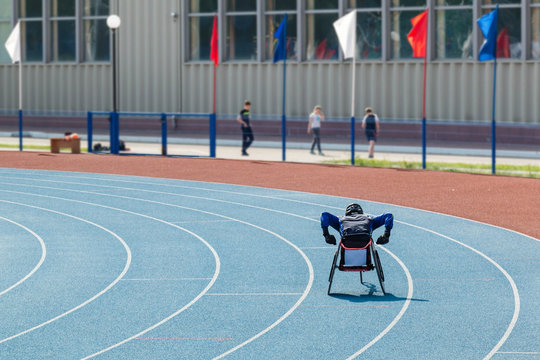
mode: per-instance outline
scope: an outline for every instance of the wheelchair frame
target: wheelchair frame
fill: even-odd
[[[339,271],[356,271],[360,273],[360,283],[364,285],[362,272],[376,270],[380,286],[384,295],[386,295],[384,281],[384,274],[378,253],[374,241],[370,238],[368,244],[362,248],[348,248],[343,245],[341,240],[339,244],[334,256],[329,278],[328,295],[331,295],[331,287],[336,267]],[[344,254],[346,250],[366,250],[366,264],[361,266],[349,266],[344,263]],[[340,258],[339,264],[337,263]]]

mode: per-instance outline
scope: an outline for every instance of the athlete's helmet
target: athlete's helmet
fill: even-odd
[[[345,215],[347,216],[352,214],[355,213],[363,214],[363,210],[361,206],[359,204],[355,203],[350,203],[352,204],[348,205],[345,211]]]

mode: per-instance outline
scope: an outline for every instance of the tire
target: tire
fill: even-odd
[[[373,259],[375,267],[379,281],[383,294],[386,295],[385,287],[384,283],[385,279],[384,278],[384,274],[380,260],[377,250],[373,247]]]
[[[329,277],[329,284],[327,294],[330,295],[331,293],[331,289],[333,278],[335,272],[336,264],[339,252],[339,248],[338,248],[335,253],[331,269]]]

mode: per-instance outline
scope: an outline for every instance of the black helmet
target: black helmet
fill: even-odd
[[[347,216],[352,214],[355,213],[363,214],[363,210],[361,206],[358,204],[356,203],[352,203],[348,205],[345,211],[345,215]]]

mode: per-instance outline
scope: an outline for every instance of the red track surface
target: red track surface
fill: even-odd
[[[123,156],[83,154],[79,155],[26,152],[0,152],[0,166],[5,168],[38,169],[145,176],[257,186],[300,191],[364,199],[445,213],[483,222],[518,231],[540,239],[540,180],[535,179],[429,171],[365,168],[346,166],[236,160]]]

